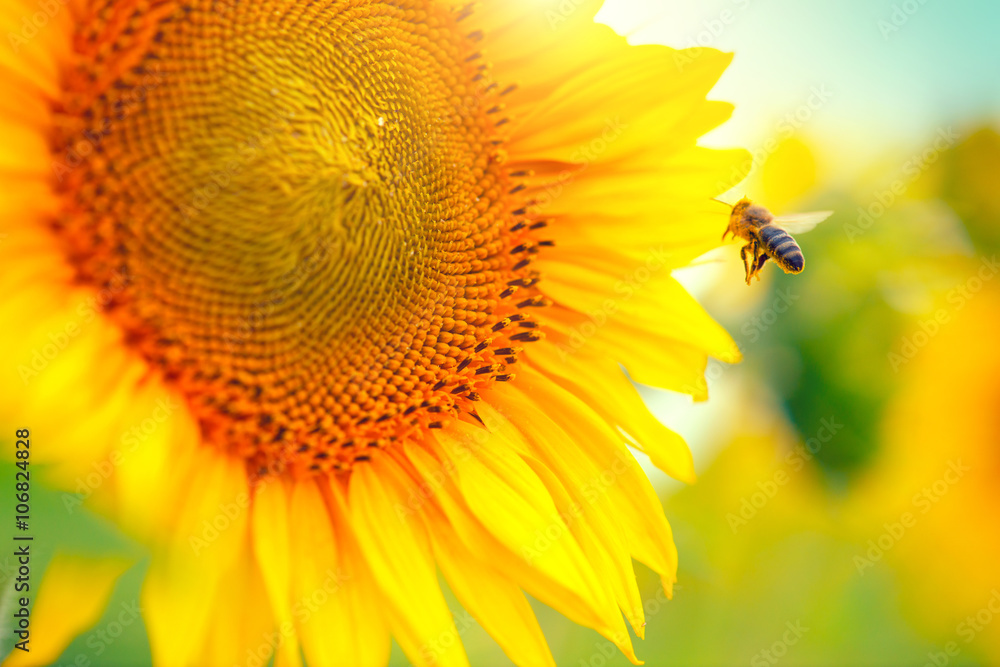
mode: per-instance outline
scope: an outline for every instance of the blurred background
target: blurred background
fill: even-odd
[[[710,47],[737,53],[712,97],[736,104],[733,120],[704,139],[706,146],[747,146],[755,156],[751,177],[723,199],[732,202],[745,194],[779,214],[831,208],[836,215],[799,240],[807,261],[803,275],[787,276],[770,263],[758,283],[745,287],[737,243],[725,246],[677,275],[732,334],[746,357],[742,365],[709,364],[710,402],[693,405],[688,397],[642,388],[650,407],[665,423],[685,435],[695,454],[699,483],[685,488],[647,465],[660,493],[680,551],[679,584],[668,603],[652,573],[636,565],[647,613],[646,641],[636,641],[636,653],[650,665],[1000,665],[1000,263],[1000,133],[999,2],[844,0],[806,3],[795,0],[609,0],[598,17],[635,42]],[[86,656],[87,665],[130,664],[149,652],[141,619],[118,622],[137,599],[145,563],[141,562],[121,579],[103,620],[76,640],[63,656]],[[99,518],[65,504],[69,495],[49,491],[33,501],[65,546],[80,550],[113,544],[124,553],[133,548]],[[559,665],[599,667],[629,663],[599,636],[535,605]],[[473,665],[511,664],[484,632],[472,623],[462,634]],[[10,577],[16,567],[11,556],[0,557],[0,576]],[[36,564],[51,557],[51,545],[37,544]],[[406,664],[397,649],[392,664]]]

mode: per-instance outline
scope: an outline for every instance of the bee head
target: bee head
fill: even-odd
[[[730,218],[731,224],[734,224],[741,220],[746,209],[752,205],[752,201],[748,197],[743,197],[733,206]]]

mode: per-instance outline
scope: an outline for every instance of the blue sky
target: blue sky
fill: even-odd
[[[823,86],[832,96],[801,127],[804,135],[820,147],[836,151],[845,170],[850,162],[866,163],[892,149],[909,150],[920,147],[939,127],[953,126],[959,131],[1000,120],[1000,2],[993,0],[829,0],[608,0],[598,17],[637,43],[663,43],[682,48],[698,43],[737,53],[734,62],[711,96],[738,105],[732,121],[705,140],[710,145],[741,145],[751,148],[773,136],[783,116],[806,104],[813,86]]]

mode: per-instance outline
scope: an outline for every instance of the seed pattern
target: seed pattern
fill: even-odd
[[[522,181],[531,174],[504,168],[505,97],[516,88],[495,82],[476,44],[483,34],[462,27],[471,9],[448,10],[430,2],[276,2],[119,0],[102,4],[75,37],[75,63],[67,70],[52,140],[54,181],[64,206],[51,223],[82,282],[99,287],[125,282],[105,308],[132,347],[185,396],[207,442],[243,457],[255,473],[286,469],[302,475],[345,470],[380,449],[474,411],[480,392],[496,381],[509,381],[522,346],[544,337],[530,311],[550,304],[538,291],[531,260],[551,242],[535,237],[547,222],[535,218]]]

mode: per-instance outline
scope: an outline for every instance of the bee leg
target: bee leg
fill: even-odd
[[[762,268],[769,258],[769,256],[765,253],[761,252],[758,257],[754,266],[753,273],[759,281]]]
[[[746,276],[746,283],[749,287],[752,274],[751,267],[751,262],[747,252],[750,251],[753,244],[747,244],[741,248],[740,254],[745,266]],[[753,252],[755,253],[756,249],[754,248]]]

